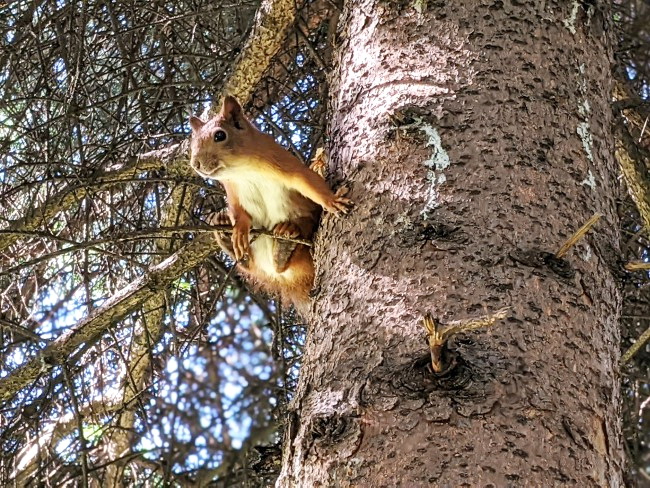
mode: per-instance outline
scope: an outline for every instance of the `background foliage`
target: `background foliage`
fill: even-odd
[[[76,326],[174,252],[199,238],[196,229],[225,204],[220,187],[192,175],[184,161],[188,114],[203,112],[223,84],[251,29],[258,1],[213,2],[205,0],[60,1],[0,2],[0,100],[0,377],[8,376]],[[305,328],[289,310],[242,284],[226,257],[216,253],[176,279],[160,300],[149,300],[115,320],[102,333],[84,340],[65,360],[47,369],[0,408],[0,486],[48,481],[53,486],[102,486],[120,469],[127,486],[193,486],[211,479],[213,486],[269,486],[277,473],[285,406],[295,386]],[[307,161],[324,140],[327,66],[338,5],[329,1],[310,0],[298,4],[298,17],[284,45],[246,107],[259,125]],[[619,0],[615,7],[618,78],[631,86],[637,96],[630,102],[644,119],[650,114],[648,81],[650,77],[650,1]],[[624,370],[624,429],[631,462],[629,479],[650,480],[650,408],[650,354],[644,348]],[[650,281],[646,270],[620,276],[625,299],[623,351],[650,326]],[[648,260],[648,231],[624,188],[619,206],[624,235],[622,261]],[[642,150],[650,145],[650,130],[635,135]],[[163,159],[164,150],[174,144],[175,155]]]

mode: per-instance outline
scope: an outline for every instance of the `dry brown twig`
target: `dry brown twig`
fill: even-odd
[[[644,332],[635,342],[621,357],[620,364],[624,365],[629,362],[640,349],[647,343],[650,338],[650,327],[644,331]]]
[[[565,256],[568,251],[578,242],[580,241],[593,226],[602,216],[600,213],[596,213],[566,241],[556,253],[555,257],[559,259]]]
[[[498,320],[504,319],[511,307],[505,307],[491,314],[485,315],[478,318],[453,321],[444,326],[437,323],[430,313],[425,314],[422,324],[427,333],[428,344],[431,354],[431,365],[434,372],[439,373],[443,371],[445,366],[442,359],[442,352],[445,345],[449,338],[459,333],[490,327]]]
[[[650,270],[650,264],[649,262],[639,261],[631,261],[627,263],[626,263],[624,267],[627,271],[637,271]]]

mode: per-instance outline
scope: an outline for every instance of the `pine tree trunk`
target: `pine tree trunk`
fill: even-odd
[[[620,295],[615,276],[619,237],[615,204],[617,177],[610,126],[611,50],[607,2],[427,1],[349,0],[341,15],[335,69],[331,86],[331,165],[337,177],[346,180],[357,206],[346,219],[323,218],[316,250],[319,275],[299,387],[294,399],[278,486],[440,487],[571,486],[622,486],[622,452],[618,414],[618,360]],[[478,317],[509,305],[508,317],[490,329],[458,336],[450,346],[457,356],[446,363],[450,370],[436,377],[427,366],[428,348],[420,317],[429,311],[442,322]],[[594,229],[560,261],[552,257],[568,237],[596,212],[604,215]]]

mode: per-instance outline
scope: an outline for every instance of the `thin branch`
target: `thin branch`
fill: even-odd
[[[578,242],[580,241],[593,226],[603,215],[596,213],[567,240],[556,253],[555,257],[559,259],[565,256],[568,251]]]
[[[29,360],[0,380],[0,402],[10,401],[23,388],[27,386],[42,374],[63,363],[80,345],[94,342],[113,324],[125,318],[142,303],[161,291],[167,290],[176,279],[217,250],[218,245],[212,236],[204,236],[184,247],[157,266],[152,267],[149,273],[125,287],[73,328],[49,344],[34,358]]]
[[[72,403],[74,414],[77,424],[78,434],[78,438],[81,446],[80,450],[82,473],[82,488],[88,488],[88,471],[87,448],[87,443],[84,432],[83,426],[83,422],[73,383],[70,377],[68,365],[64,363],[62,368],[65,382],[69,391],[70,396]]]
[[[32,231],[48,223],[60,212],[67,209],[88,193],[88,187],[81,185],[71,185],[48,198],[45,203],[30,210],[23,218],[13,221],[8,228],[3,229],[3,235],[0,235],[0,253],[16,242],[22,234],[10,232],[19,229],[23,231]],[[163,163],[159,159],[143,156],[132,161],[119,170],[106,172],[100,172],[92,176],[93,186],[101,184],[109,186],[117,183],[124,179],[132,179],[135,175],[163,167]]]
[[[23,235],[51,239],[61,241],[73,246],[65,249],[70,252],[107,243],[174,236],[181,233],[206,233],[218,231],[227,234],[232,234],[233,230],[232,226],[228,225],[179,225],[177,226],[165,226],[148,229],[133,230],[128,233],[122,233],[100,239],[84,242],[76,242],[56,235],[51,233],[36,230],[20,229],[16,229],[8,230],[0,229],[0,235]],[[292,242],[310,247],[313,245],[312,241],[304,239],[279,236],[275,236],[273,232],[261,229],[251,229],[250,234],[254,236],[260,236],[264,235],[278,239]]]
[[[650,270],[650,262],[640,261],[631,261],[627,263],[626,263],[624,267],[625,269],[629,271],[633,271]]]
[[[624,365],[629,362],[642,347],[646,345],[646,344],[650,338],[650,327],[643,332],[643,333],[635,342],[622,356],[620,361],[622,365]]]
[[[50,340],[42,338],[37,334],[17,323],[11,321],[4,318],[0,317],[0,327],[10,330],[15,334],[19,335],[23,337],[31,340],[37,343],[46,342]]]
[[[0,276],[11,275],[40,263],[62,255],[86,249],[90,249],[100,253],[106,252],[96,246],[116,242],[166,237],[170,238],[179,233],[204,233],[217,231],[232,235],[233,230],[232,226],[221,225],[219,226],[188,226],[162,227],[154,229],[145,229],[125,234],[119,234],[111,237],[85,242],[77,243],[14,266],[0,272]],[[18,229],[7,231],[0,230],[0,235],[26,235],[61,240],[68,243],[72,241],[45,232]],[[308,240],[274,235],[272,231],[253,229],[249,232],[253,236],[265,235],[277,239],[293,242],[310,247],[314,244]]]
[[[511,307],[505,307],[491,314],[485,315],[478,318],[452,321],[443,326],[437,323],[434,319],[431,314],[427,313],[423,318],[422,325],[426,331],[431,357],[431,365],[434,372],[439,373],[445,369],[442,353],[447,341],[454,335],[464,332],[490,327],[495,324],[497,320],[505,319]]]
[[[214,302],[215,302],[221,299],[226,286],[232,277],[239,261],[236,261],[227,273],[214,296]],[[180,349],[179,356],[182,358],[187,351],[190,346],[196,338],[202,329],[200,326],[197,326],[195,330],[191,334],[185,345],[185,347]]]

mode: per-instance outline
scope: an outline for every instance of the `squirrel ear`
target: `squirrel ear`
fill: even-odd
[[[192,131],[197,132],[206,124],[202,120],[197,117],[193,116],[190,116],[189,121]]]
[[[221,111],[221,115],[226,120],[232,123],[236,128],[241,129],[243,120],[244,119],[241,106],[237,100],[229,95],[224,98],[222,105]]]

